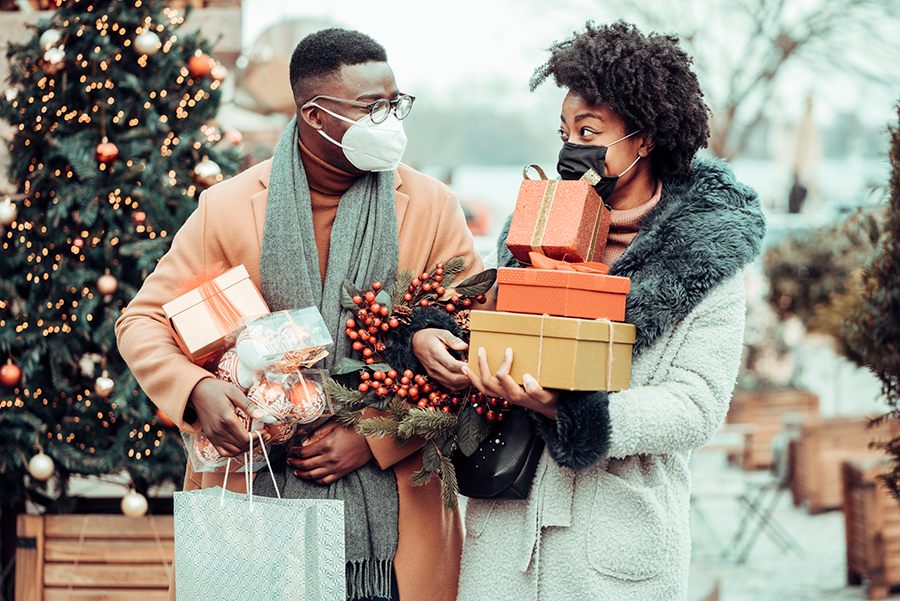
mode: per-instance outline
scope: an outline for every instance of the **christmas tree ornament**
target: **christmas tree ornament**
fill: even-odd
[[[10,87],[5,90],[5,97],[8,102],[12,103],[18,96],[19,92],[18,88],[14,87]]]
[[[132,491],[123,496],[120,506],[122,513],[128,517],[134,519],[140,519],[148,512],[148,501],[143,495],[134,491]]]
[[[228,130],[223,133],[223,139],[229,143],[235,146],[242,145],[243,139],[241,132],[234,130]]]
[[[200,183],[206,186],[210,186],[222,180],[220,167],[217,164],[206,157],[202,161],[195,166],[194,171],[195,179]]]
[[[117,146],[113,143],[108,141],[107,137],[104,136],[101,143],[96,147],[95,154],[97,160],[102,163],[109,163],[117,159],[119,152]]]
[[[152,56],[156,54],[161,47],[161,43],[159,38],[155,32],[148,30],[146,30],[135,38],[134,42],[134,46],[137,51],[148,56]]]
[[[37,480],[46,481],[52,476],[55,470],[55,466],[51,457],[40,451],[38,454],[32,457],[28,464],[28,470],[30,475]]]
[[[216,62],[207,55],[198,49],[195,54],[188,60],[188,70],[192,77],[197,78],[209,76]]]
[[[62,36],[61,31],[54,29],[48,29],[42,33],[39,39],[39,43],[42,49],[47,50],[56,45],[61,40]]]
[[[66,55],[63,47],[53,47],[47,50],[46,50],[43,56],[43,63],[42,67],[45,73],[52,75],[56,74],[63,68]]]
[[[228,75],[228,71],[223,65],[217,64],[211,69],[210,75],[213,80],[220,83],[225,80]]]
[[[101,376],[96,379],[94,388],[97,395],[103,398],[109,397],[115,386],[115,382],[108,376],[108,372],[104,370]]]
[[[17,219],[17,209],[15,204],[7,197],[0,205],[0,224],[7,226]]]
[[[78,249],[79,249],[83,248],[84,244],[84,240],[80,238],[76,238],[73,242],[73,246],[74,246]]]
[[[11,387],[16,386],[19,382],[21,378],[21,370],[17,365],[13,364],[11,360],[8,360],[7,364],[0,367],[0,381],[4,386]]]
[[[161,410],[157,409],[155,415],[156,419],[165,427],[172,428],[176,427],[175,422],[165,415]]]
[[[142,211],[137,211],[134,215],[134,222],[140,224],[144,222],[146,218],[146,213]]]
[[[118,280],[107,271],[106,273],[98,278],[97,287],[99,292],[104,295],[110,295],[116,292],[118,288]]]

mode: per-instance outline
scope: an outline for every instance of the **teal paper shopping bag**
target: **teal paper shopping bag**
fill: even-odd
[[[242,601],[256,599],[344,601],[346,595],[343,502],[334,500],[280,499],[239,494],[216,488],[174,493],[175,519],[175,568],[177,597],[179,601]]]

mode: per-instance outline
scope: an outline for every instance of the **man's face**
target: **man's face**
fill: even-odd
[[[337,77],[330,78],[317,87],[311,97],[326,96],[359,102],[370,103],[380,99],[396,100],[400,94],[391,69],[387,62],[367,62],[354,65],[346,65],[342,66]],[[334,140],[342,141],[344,134],[352,125],[333,116],[313,105],[301,109],[301,119],[308,126],[322,131]],[[309,139],[303,136],[301,131],[301,136],[306,146],[318,156],[333,166],[348,172],[361,174],[362,172],[351,164],[345,157],[341,148],[333,144],[317,133]],[[326,99],[319,98],[315,103],[354,122],[368,116],[368,109]]]

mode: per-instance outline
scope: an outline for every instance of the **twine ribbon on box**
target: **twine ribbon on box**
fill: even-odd
[[[611,320],[602,318],[591,321],[597,321],[605,324],[609,327],[608,340],[608,346],[606,372],[606,390],[609,391],[611,387],[613,360],[614,324]],[[537,373],[536,379],[540,382],[540,378],[542,359],[543,337],[545,318],[550,317],[547,313],[541,315],[541,321],[539,337],[538,362]],[[578,322],[576,328],[576,340],[584,319],[576,318]]]
[[[547,181],[539,210],[530,245],[533,251],[542,254],[542,243],[557,187],[561,180],[549,180],[542,168],[535,164],[531,164],[524,167],[523,172],[523,179],[529,180],[528,171],[532,167],[539,175],[541,180]],[[586,256],[588,259],[593,258],[597,243],[603,213],[606,206],[601,198],[600,203],[596,214],[591,236],[591,242]],[[589,169],[579,180],[587,181],[592,187],[600,181],[600,177],[595,170]]]

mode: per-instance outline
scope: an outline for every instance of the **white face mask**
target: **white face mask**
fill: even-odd
[[[335,141],[321,130],[317,131],[329,141],[342,148],[345,156],[352,165],[363,171],[389,171],[397,168],[404,153],[407,142],[402,123],[392,112],[383,122],[375,124],[367,114],[356,122],[313,103],[317,107],[340,120],[350,123],[351,127],[346,131],[341,142]]]

